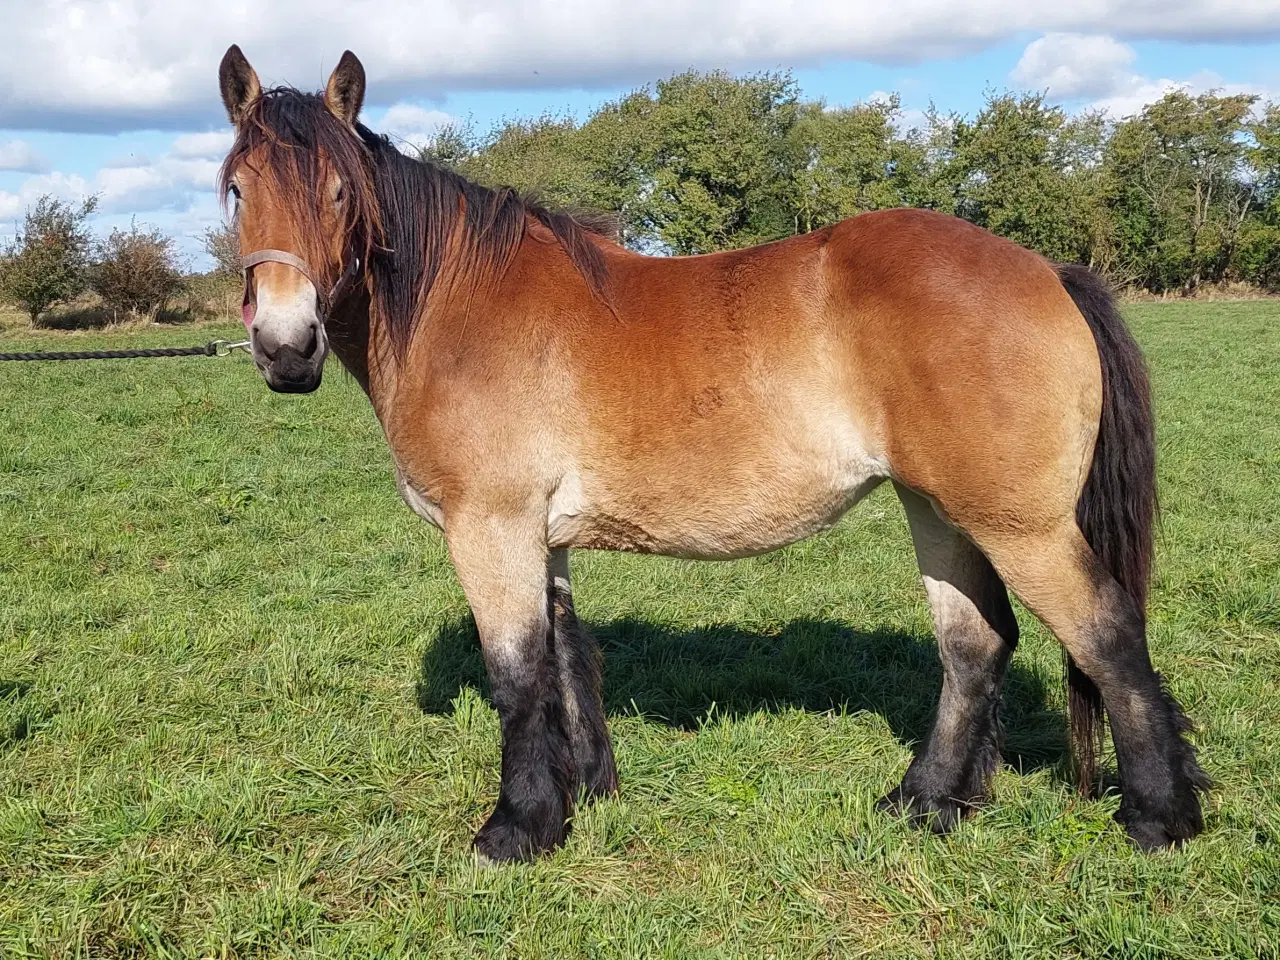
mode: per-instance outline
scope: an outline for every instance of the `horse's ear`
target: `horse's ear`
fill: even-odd
[[[326,103],[330,111],[339,119],[350,126],[354,126],[361,109],[365,95],[366,79],[364,68],[356,56],[349,50],[344,52],[328,81],[325,94]]]
[[[233,44],[227,51],[220,64],[219,73],[221,95],[231,123],[238,126],[244,116],[249,104],[261,95],[261,86],[257,75],[238,46]]]

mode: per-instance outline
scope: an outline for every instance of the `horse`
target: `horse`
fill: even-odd
[[[366,392],[385,434],[400,495],[413,511],[440,529],[476,624],[501,733],[501,780],[495,808],[473,839],[477,857],[494,862],[530,859],[565,842],[575,804],[618,791],[618,776],[601,696],[601,653],[573,612],[569,550],[601,548],[716,561],[765,553],[829,528],[880,482],[891,481],[905,508],[945,670],[935,723],[881,809],[943,833],[987,800],[1001,756],[1001,683],[1019,637],[1010,590],[1063,645],[1076,784],[1090,794],[1108,718],[1122,792],[1116,818],[1139,849],[1175,847],[1203,830],[1200,796],[1210,785],[1185,734],[1190,725],[1151,662],[1145,628],[1156,506],[1154,423],[1146,364],[1104,281],[1085,267],[1058,264],[957,218],[922,210],[872,211],[800,236],[745,249],[686,257],[649,257],[620,246],[600,222],[547,208],[509,189],[481,186],[448,169],[409,157],[358,121],[367,82],[360,60],[346,51],[319,94],[263,86],[239,48],[232,45],[219,67],[220,92],[236,137],[220,173],[224,197],[234,204],[245,275],[243,311],[256,365],[273,391],[312,392],[331,352]]]

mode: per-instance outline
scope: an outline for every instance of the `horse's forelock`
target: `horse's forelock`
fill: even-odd
[[[319,214],[328,184],[326,172],[337,174],[347,197],[343,219],[344,245],[360,244],[357,254],[367,258],[369,248],[381,242],[381,217],[371,175],[368,149],[361,135],[332,115],[322,97],[284,86],[265,91],[247,110],[220,173],[220,187],[225,198],[236,172],[246,164],[258,175],[271,178],[277,197],[289,210],[302,256],[316,256],[329,249],[333,238],[324,234]]]

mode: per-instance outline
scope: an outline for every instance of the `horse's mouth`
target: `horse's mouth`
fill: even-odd
[[[293,394],[304,394],[313,392],[321,386],[322,372],[318,370],[314,375],[281,377],[272,375],[269,371],[265,373],[264,379],[271,390],[278,393]]]

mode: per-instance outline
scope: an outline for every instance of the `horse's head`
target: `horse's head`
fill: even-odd
[[[305,94],[289,87],[262,91],[258,77],[237,46],[230,47],[220,65],[221,95],[237,136],[222,168],[221,183],[225,197],[233,197],[245,274],[243,318],[251,337],[254,360],[273,391],[308,393],[318,388],[329,347],[324,321],[362,276],[362,261],[379,229],[376,202],[370,176],[368,150],[356,122],[365,92],[365,73],[358,59],[348,51],[343,55],[322,94]]]

